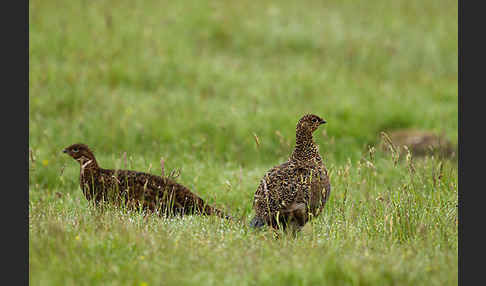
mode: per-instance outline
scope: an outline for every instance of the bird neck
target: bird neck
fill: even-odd
[[[89,158],[84,156],[77,159],[78,163],[79,162],[81,170],[81,174],[82,173],[86,171],[94,171],[99,169],[98,163],[94,157]]]
[[[319,155],[318,146],[314,143],[313,138],[311,133],[303,131],[298,129],[296,133],[296,145],[293,152],[291,156],[291,160],[304,161],[310,160],[314,158]]]

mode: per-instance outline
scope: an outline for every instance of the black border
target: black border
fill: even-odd
[[[28,60],[29,56],[28,9],[29,1],[14,1],[4,3],[1,15],[3,35],[1,49],[2,47],[2,111],[0,116],[2,124],[2,143],[4,151],[2,155],[3,184],[0,191],[2,195],[1,199],[2,205],[0,214],[3,222],[1,235],[3,252],[2,283],[16,285],[29,285],[29,279],[29,171],[28,166],[29,112],[28,95],[29,85]],[[23,153],[23,157],[18,156]]]
[[[484,141],[481,136],[484,131],[484,105],[479,101],[484,92],[484,88],[481,83],[485,82],[484,70],[485,66],[482,54],[486,49],[484,42],[484,11],[477,1],[458,1],[458,34],[458,109],[459,119],[458,154],[458,216],[459,220],[458,227],[458,279],[459,285],[479,285],[484,284],[484,258],[480,256],[484,251],[484,237],[482,233],[484,214],[480,211],[484,209],[482,196],[484,195],[483,186],[481,180],[485,176],[484,159]],[[478,166],[472,166],[470,157],[474,157],[479,162]],[[471,134],[476,138],[468,139],[465,134],[469,129]],[[468,3],[467,10],[464,3]],[[466,161],[470,162],[468,167]]]

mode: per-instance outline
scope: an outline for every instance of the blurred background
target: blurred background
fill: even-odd
[[[145,170],[151,165],[158,174],[160,157],[165,157],[169,168],[182,168],[182,179],[190,184],[203,167],[208,180],[226,170],[244,170],[247,174],[258,167],[266,169],[287,159],[295,141],[295,124],[304,113],[315,113],[329,122],[315,134],[315,138],[327,165],[341,165],[348,160],[357,161],[369,147],[380,143],[380,132],[402,129],[422,130],[443,136],[444,140],[457,144],[458,118],[457,92],[458,88],[458,41],[456,1],[287,1],[88,1],[29,0],[29,144],[33,168],[38,167],[30,176],[40,187],[59,186],[59,171],[68,163],[67,174],[74,177],[79,170],[60,151],[71,143],[82,142],[92,147],[101,165],[106,168],[123,167],[118,160],[125,151],[131,159],[130,167]]]
[[[457,167],[458,111],[458,1],[442,0],[217,1],[29,0],[29,280],[32,285],[322,285],[457,285],[458,264]],[[253,194],[266,170],[287,160],[294,146],[296,121],[306,113],[316,113],[328,122],[313,134],[330,176],[333,191],[321,215],[304,229],[298,239],[276,239],[266,232],[253,233],[246,225],[252,215]],[[85,143],[93,149],[101,168],[119,168],[161,174],[160,159],[165,158],[165,174],[180,168],[178,181],[215,206],[227,211],[242,221],[227,224],[216,218],[189,216],[179,219],[166,219],[113,209],[99,213],[89,206],[79,187],[79,165],[60,150],[74,143]],[[385,131],[395,144],[408,144],[414,156],[385,153],[381,132]],[[434,147],[445,148],[443,152],[430,153]]]

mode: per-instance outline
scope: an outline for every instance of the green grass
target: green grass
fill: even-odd
[[[456,144],[458,131],[457,78],[457,2],[432,0],[366,1],[185,1],[33,1],[29,1],[29,146],[31,154],[29,177],[29,277],[31,285],[350,285],[456,285],[458,281],[457,196],[457,163],[434,158],[403,160],[395,165],[391,156],[378,151],[371,157],[367,149],[380,143],[379,131],[397,128],[423,128],[442,133]],[[248,228],[254,191],[265,171],[287,159],[294,145],[296,121],[307,112],[317,113],[329,122],[314,135],[331,175],[332,195],[323,213],[295,238],[284,236],[276,241],[269,232],[254,232]],[[79,188],[77,163],[60,152],[65,147],[79,141],[92,147],[102,167],[132,169],[160,174],[160,156],[165,158],[167,169],[182,169],[178,181],[196,191],[201,197],[241,218],[243,223],[229,223],[213,217],[158,218],[113,208],[101,213],[88,205]],[[122,152],[127,152],[127,162],[122,161]]]

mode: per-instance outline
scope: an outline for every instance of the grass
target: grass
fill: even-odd
[[[401,128],[428,128],[457,143],[458,122],[457,87],[457,2],[449,1],[327,1],[240,1],[236,2],[178,1],[33,1],[29,1],[29,144],[30,151],[29,192],[29,275],[30,285],[229,285],[457,285],[457,162],[435,158],[403,158],[396,164],[389,153],[367,151],[380,142],[380,131]],[[285,236],[275,241],[270,233],[250,231],[246,223],[252,218],[252,196],[265,171],[287,159],[294,144],[296,121],[307,112],[319,114],[329,122],[314,135],[331,175],[332,195],[322,214],[295,238]],[[123,168],[160,173],[160,156],[169,170],[181,168],[179,180],[209,202],[242,219],[242,223],[229,223],[216,218],[188,216],[181,219],[161,219],[115,208],[102,212],[90,207],[79,188],[77,163],[60,152],[64,147],[80,141],[92,147],[102,168]],[[127,162],[121,159],[127,151]]]

